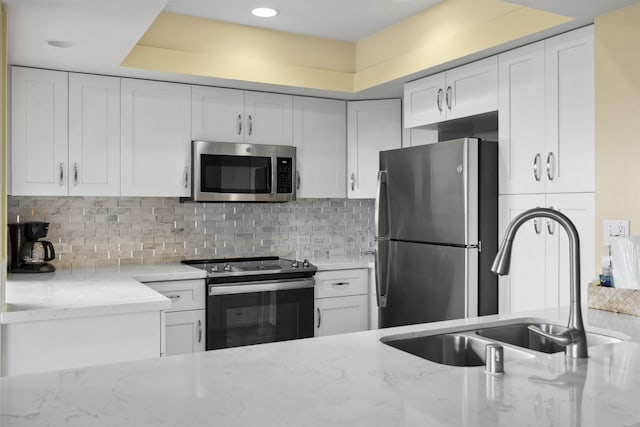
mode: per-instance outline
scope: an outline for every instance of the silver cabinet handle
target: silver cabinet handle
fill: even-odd
[[[555,221],[550,219],[547,219],[547,230],[549,235],[554,235],[555,231]],[[553,205],[548,208],[553,209]]]
[[[551,181],[553,181],[555,176],[555,160],[553,152],[549,152],[547,156],[546,164],[547,172],[547,178]]]
[[[79,168],[78,163],[74,163],[74,185],[78,185],[78,175],[79,171],[78,170]]]
[[[448,86],[446,90],[446,102],[448,110],[451,111],[452,107],[452,100],[451,93],[452,89],[451,86]]]
[[[437,107],[440,113],[441,111],[442,113],[442,94],[443,92],[441,88],[439,88],[437,94]]]
[[[242,131],[242,118],[240,114],[237,117],[237,131],[238,135],[241,135]]]
[[[248,135],[252,135],[253,126],[252,121],[252,117],[250,114],[248,117]]]
[[[536,153],[536,156],[534,157],[533,168],[534,177],[536,181],[540,181],[541,176],[540,175],[540,170],[539,166],[541,158],[541,157],[540,153]]]
[[[179,295],[168,295],[167,297],[172,300],[176,300],[181,298],[181,296]]]
[[[59,178],[60,184],[61,186],[64,182],[64,164],[61,162],[60,161],[59,168]]]
[[[299,190],[300,190],[301,180],[300,172],[298,171],[296,171],[296,189]]]
[[[355,191],[355,173],[352,173],[350,177],[350,181],[351,191]]]
[[[318,317],[317,328],[320,328],[321,322],[321,312],[319,308],[317,308]]]
[[[534,227],[534,229],[535,233],[539,235],[541,231],[540,230],[540,220],[539,218],[535,218],[533,223]]]
[[[364,250],[366,251],[361,251],[361,255],[375,255],[376,253],[376,251],[374,250]]]
[[[332,283],[332,286],[343,286],[348,285],[351,283],[349,282],[335,282],[337,283]]]
[[[189,178],[189,168],[187,167],[185,167],[184,174],[184,188],[186,189],[188,188]]]
[[[201,320],[198,320],[198,342],[199,344],[202,340],[202,324]]]

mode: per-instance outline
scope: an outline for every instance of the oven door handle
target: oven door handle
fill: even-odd
[[[309,288],[314,287],[315,282],[313,278],[304,278],[302,279],[276,280],[270,281],[239,282],[228,284],[212,284],[208,285],[208,295],[211,296],[236,294],[251,293],[274,291]]]

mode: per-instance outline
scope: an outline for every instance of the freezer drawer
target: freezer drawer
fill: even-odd
[[[388,283],[378,283],[379,292],[386,292],[386,307],[381,307],[379,311],[381,327],[388,327],[477,316],[478,302],[478,250],[458,247],[391,241],[378,243],[388,248],[379,248],[384,255],[379,264],[381,282],[388,280]]]

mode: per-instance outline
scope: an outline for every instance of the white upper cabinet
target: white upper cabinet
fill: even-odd
[[[406,84],[404,88],[404,128],[410,128],[428,125],[444,121],[498,110],[498,80],[497,57],[492,57],[478,61]]]
[[[301,97],[293,97],[293,139],[297,154],[297,170],[299,174],[298,181],[297,196],[301,198],[344,198],[346,194],[345,176],[346,162],[346,101]]]
[[[192,136],[194,140],[233,142],[244,142],[244,92],[238,90],[198,86],[192,86]]]
[[[594,66],[593,26],[589,26],[499,55],[500,101],[499,116],[500,172],[500,194],[519,194],[553,192],[594,192]]]
[[[69,78],[69,195],[98,196],[116,196],[120,194],[120,78],[94,75],[70,73]]]
[[[594,139],[595,130],[594,119],[594,93],[595,89],[594,68],[594,26],[590,26],[552,38],[545,41],[545,78],[546,82],[545,101],[545,110],[546,114],[545,127],[547,178],[547,192],[595,192]]]
[[[35,195],[54,196],[67,195],[68,168],[68,73],[64,72],[16,67],[11,68],[11,195]]]
[[[233,142],[242,142],[258,144],[293,145],[292,108],[292,96],[288,95],[199,86],[192,86],[192,139],[199,140]]]
[[[355,101],[347,103],[347,198],[376,198],[377,174],[379,167],[379,151],[401,148],[402,137],[401,104],[399,99],[391,99],[387,100]]]
[[[500,193],[506,194],[521,193],[545,193],[543,155],[545,151],[544,128],[545,115],[544,94],[545,85],[544,74],[544,42],[539,42],[499,55],[499,151],[499,167]]]
[[[130,79],[121,79],[121,191],[123,196],[162,196],[173,197],[190,195],[191,86],[181,84]]]

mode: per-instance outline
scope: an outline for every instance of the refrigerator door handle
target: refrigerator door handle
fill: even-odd
[[[387,174],[387,170],[382,170],[378,171],[377,180],[377,188],[375,201],[374,218],[374,226],[375,228],[374,233],[377,238],[385,238],[387,237],[380,234],[380,216],[382,197],[382,187],[384,186],[386,191]],[[389,228],[385,227],[387,230]]]
[[[383,265],[380,261],[380,242],[388,243],[388,240],[376,240],[376,244],[377,248],[375,252],[375,279],[377,304],[379,308],[385,308],[387,305],[387,296],[389,283],[387,271],[388,271],[386,261]],[[384,251],[385,258],[389,257],[388,256],[386,247]]]

